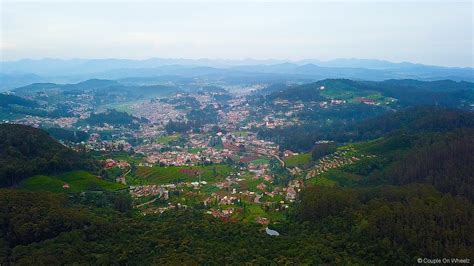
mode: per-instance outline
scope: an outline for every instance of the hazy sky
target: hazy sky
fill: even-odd
[[[137,3],[105,1],[99,4],[92,1],[60,3],[50,2],[31,2],[8,0],[1,0],[1,60],[13,60],[25,58],[126,58],[141,59],[153,57],[174,58],[218,58],[295,59],[314,58],[324,60],[339,58],[368,58],[383,59],[397,62],[404,61],[450,66],[473,66],[473,1],[459,2],[391,2],[377,3],[373,1],[357,2],[334,2],[321,1],[314,3],[265,2],[255,3],[182,2],[178,3],[151,1]]]

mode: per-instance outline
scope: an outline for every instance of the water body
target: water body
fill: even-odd
[[[265,230],[268,235],[273,236],[277,236],[281,235],[276,231],[271,229],[270,230],[267,226]]]

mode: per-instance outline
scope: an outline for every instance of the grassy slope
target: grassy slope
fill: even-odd
[[[340,99],[348,101],[350,103],[357,103],[356,98],[361,97],[378,101],[389,101],[388,97],[385,97],[379,92],[371,90],[361,89],[356,88],[343,82],[337,81],[332,81],[331,83],[326,85],[326,89],[321,91],[320,90],[320,95],[326,98],[331,99]]]
[[[169,144],[170,142],[175,141],[180,137],[180,134],[173,134],[175,135],[170,135],[162,136],[157,139],[157,143],[162,144]]]
[[[49,176],[39,175],[31,177],[23,181],[21,185],[21,188],[32,191],[39,191],[62,192],[78,192],[85,191],[93,187],[97,187],[101,188],[105,190],[116,190],[126,188],[122,184],[110,182],[103,180],[85,171],[74,171],[55,176]],[[63,189],[62,186],[66,183],[68,183],[70,187],[69,189]]]
[[[226,165],[212,165],[203,167],[199,166],[183,166],[177,167],[173,166],[165,167],[139,167],[135,173],[135,178],[129,180],[133,183],[158,184],[164,184],[176,182],[190,182],[199,180],[199,175],[193,175],[181,172],[183,169],[187,169],[195,171],[199,171],[201,174],[201,180],[209,182],[216,181],[216,179],[222,179],[226,177],[232,170],[230,166]],[[214,176],[214,169],[215,167],[216,176]]]
[[[309,153],[303,153],[305,154],[300,154],[283,159],[287,167],[303,167],[311,163],[311,154]]]
[[[250,162],[255,165],[265,164],[269,164],[270,160],[269,158],[265,157],[261,157],[259,158]]]

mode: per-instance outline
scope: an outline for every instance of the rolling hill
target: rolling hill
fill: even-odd
[[[16,185],[29,176],[40,174],[53,174],[78,169],[95,170],[99,167],[97,162],[64,146],[48,135],[45,131],[27,126],[11,124],[0,124],[0,186],[4,187]]]
[[[350,102],[356,102],[361,98],[376,100],[382,97],[396,99],[397,103],[402,106],[425,105],[435,105],[449,107],[471,108],[474,103],[474,83],[468,82],[457,82],[450,80],[429,81],[409,80],[387,80],[378,82],[368,81],[361,81],[345,79],[327,79],[316,82],[288,88],[271,93],[268,97],[270,100],[279,99],[308,102],[313,101],[318,101],[326,99],[339,99],[346,100]]]

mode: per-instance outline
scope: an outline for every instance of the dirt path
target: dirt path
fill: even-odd
[[[116,181],[125,185],[126,185],[126,177],[125,179],[126,175],[128,175],[131,171],[131,169],[129,169],[126,173],[117,178],[116,177]]]
[[[140,208],[140,207],[154,203],[157,199],[158,198],[154,198],[154,199],[144,203],[137,205],[136,208]]]

